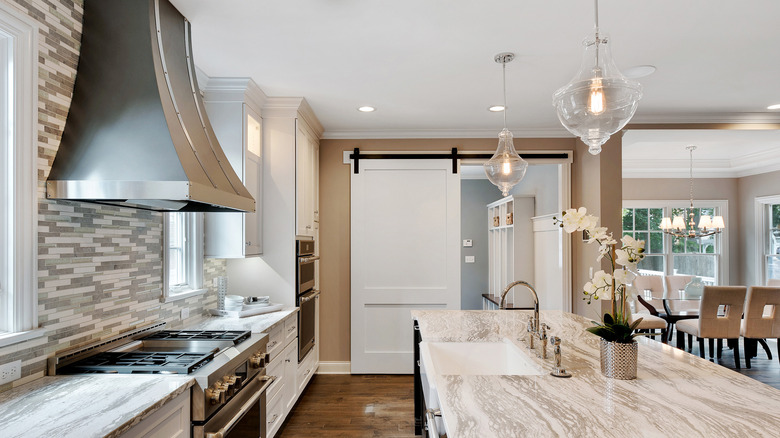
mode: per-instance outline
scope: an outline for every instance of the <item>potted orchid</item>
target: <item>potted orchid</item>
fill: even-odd
[[[597,243],[599,247],[597,261],[600,262],[606,257],[610,265],[609,272],[602,270],[595,272],[590,280],[584,285],[583,298],[589,304],[594,300],[611,300],[611,311],[604,314],[601,323],[593,321],[594,326],[586,329],[601,338],[601,362],[602,372],[609,377],[632,379],[636,377],[636,362],[637,346],[635,340],[635,330],[641,321],[641,317],[631,324],[627,301],[627,289],[636,276],[637,263],[644,257],[644,241],[635,239],[630,236],[623,236],[620,241],[621,246],[617,248],[618,242],[605,227],[598,227],[598,217],[587,214],[586,208],[564,210],[560,219],[554,216],[553,221],[567,232],[583,231],[587,233],[588,243]],[[627,365],[626,369],[621,364]]]

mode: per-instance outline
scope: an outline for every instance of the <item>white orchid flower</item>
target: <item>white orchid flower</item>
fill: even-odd
[[[578,230],[588,230],[590,234],[590,232],[595,229],[598,222],[598,217],[591,215],[584,215],[580,220],[580,222]]]
[[[632,283],[636,276],[633,272],[625,269],[618,269],[614,271],[614,278],[616,282],[620,285],[626,285]]]
[[[636,262],[634,260],[631,256],[627,250],[620,249],[615,250],[616,258],[615,262],[621,266],[630,267],[634,267]]]
[[[569,209],[565,211],[561,221],[564,229],[567,233],[571,233],[578,230],[581,230],[580,226],[581,226],[582,219],[587,213],[586,207],[581,207],[577,210],[573,209]]]

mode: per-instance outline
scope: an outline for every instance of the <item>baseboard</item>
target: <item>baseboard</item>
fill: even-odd
[[[350,362],[348,361],[343,362],[339,361],[338,362],[334,361],[330,362],[326,361],[319,361],[319,368],[315,374],[350,374]]]

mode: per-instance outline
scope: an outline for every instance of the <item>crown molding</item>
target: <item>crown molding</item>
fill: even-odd
[[[384,130],[380,129],[326,130],[321,138],[328,139],[420,139],[445,138],[497,138],[500,129],[396,129]],[[512,129],[514,138],[573,138],[573,135],[562,128],[552,128]]]
[[[730,159],[697,159],[694,166],[694,178],[738,178],[780,170],[780,148],[776,148]],[[623,178],[690,178],[690,161],[678,159],[623,159]]]

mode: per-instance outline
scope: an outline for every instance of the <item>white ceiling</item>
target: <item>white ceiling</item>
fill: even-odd
[[[210,76],[251,76],[269,96],[304,96],[324,126],[326,138],[479,137],[496,136],[502,125],[502,113],[489,113],[487,107],[501,102],[501,69],[493,60],[494,54],[509,50],[518,56],[507,68],[508,122],[516,137],[569,136],[560,126],[551,103],[551,93],[571,80],[579,65],[583,40],[593,33],[593,2],[589,0],[395,0],[289,0],[285,1],[209,0],[171,0],[192,23],[195,63]],[[600,0],[601,31],[610,36],[615,60],[620,69],[648,63],[659,68],[653,75],[640,79],[645,91],[633,123],[780,122],[780,111],[768,111],[765,106],[780,102],[780,25],[780,1],[686,0],[623,1]],[[375,113],[360,113],[355,109],[363,104],[378,107]],[[673,141],[687,143],[688,138]]]

